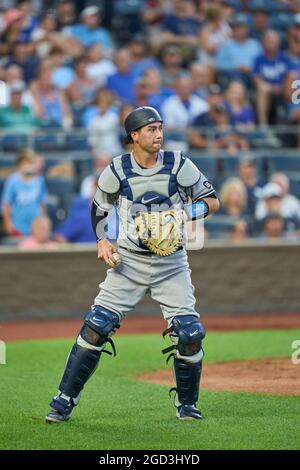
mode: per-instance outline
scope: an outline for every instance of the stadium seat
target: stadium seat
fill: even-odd
[[[7,134],[1,138],[1,144],[2,150],[7,151],[17,151],[28,146],[28,136],[24,135],[16,134]]]
[[[38,135],[34,137],[34,147],[37,151],[54,150],[62,150],[66,148],[66,138],[64,133],[58,133],[54,131],[46,131],[48,132],[42,135]]]
[[[66,149],[70,150],[88,150],[89,148],[86,135],[82,133],[77,133],[73,132],[67,135]]]
[[[282,155],[270,156],[271,160],[272,170],[274,171],[278,171],[286,173],[287,172],[291,174],[291,177],[293,172],[299,172],[300,174],[300,155],[294,154],[296,155]]]

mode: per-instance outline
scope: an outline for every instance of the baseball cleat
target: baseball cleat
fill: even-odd
[[[59,412],[53,409],[46,415],[45,419],[47,423],[61,423],[69,420],[71,416],[72,412],[71,411],[68,415],[59,413]]]
[[[50,404],[51,408],[50,412],[46,415],[45,419],[47,423],[61,423],[69,420],[71,416],[74,404],[72,399],[65,399],[60,395],[54,398]]]
[[[200,410],[197,409],[195,405],[180,405],[177,409],[176,413],[176,417],[179,419],[184,420],[194,420],[203,419],[203,417],[200,411]]]

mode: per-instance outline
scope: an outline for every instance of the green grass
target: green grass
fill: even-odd
[[[164,358],[160,351],[168,342],[161,339],[159,335],[125,335],[116,338],[117,358],[103,356],[99,368],[86,387],[79,406],[75,410],[72,419],[64,425],[48,425],[43,421],[50,399],[56,393],[66,356],[73,341],[67,340],[38,341],[11,343],[7,345],[7,365],[0,365],[0,449],[96,449],[100,450],[123,449],[165,450],[220,449],[300,449],[300,410],[299,397],[273,396],[260,394],[201,391],[201,408],[205,417],[204,421],[180,422],[175,417],[175,411],[168,395],[168,387],[140,382],[134,379],[134,374],[164,368]],[[224,361],[265,357],[286,357],[292,354],[291,342],[300,338],[299,330],[222,333],[209,333],[205,341],[206,362]]]

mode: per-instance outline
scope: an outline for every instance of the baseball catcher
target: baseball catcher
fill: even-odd
[[[112,338],[122,321],[143,297],[146,293],[150,293],[153,299],[159,302],[167,327],[163,334],[169,336],[171,344],[162,351],[173,361],[176,416],[181,420],[202,419],[202,414],[197,407],[203,355],[202,342],[205,336],[205,330],[195,309],[195,298],[185,246],[184,226],[186,221],[200,219],[218,210],[219,203],[214,189],[199,169],[179,151],[162,151],[163,135],[163,121],[156,109],[149,107],[140,107],[131,112],[125,120],[126,142],[132,144],[132,151],[115,157],[110,165],[101,173],[93,202],[91,215],[98,246],[98,258],[106,263],[109,269],[91,308],[87,313],[82,327],[68,357],[57,395],[51,401],[51,408],[46,417],[47,422],[63,423],[69,419],[75,406],[79,403],[80,395],[86,383],[96,369],[108,343],[115,350]],[[117,249],[106,239],[103,229],[108,213],[116,203],[120,220]]]

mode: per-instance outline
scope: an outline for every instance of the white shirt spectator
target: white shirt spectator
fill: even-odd
[[[204,100],[198,96],[191,94],[188,102],[188,106],[185,105],[177,95],[172,96],[166,99],[161,106],[161,110],[164,121],[165,126],[168,127],[178,129],[185,129],[190,124],[191,124],[195,117],[204,113],[208,111],[209,107],[208,103]]]
[[[119,119],[118,114],[111,110],[108,110],[105,114],[95,117],[91,122],[88,128],[88,141],[94,151],[97,155],[102,154],[113,156],[120,154],[122,151],[122,149],[119,137],[120,129]]]
[[[113,74],[117,71],[115,66],[111,61],[107,59],[103,59],[97,63],[89,63],[87,66],[86,73],[88,78],[92,80],[97,86],[102,87],[106,85],[107,79],[108,76]]]

